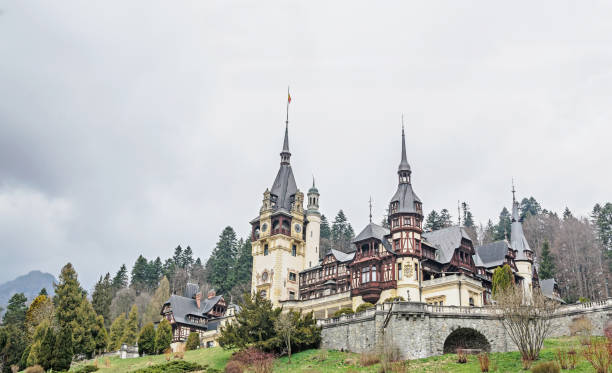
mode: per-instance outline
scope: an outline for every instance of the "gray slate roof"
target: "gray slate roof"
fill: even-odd
[[[361,241],[372,238],[375,238],[382,241],[386,235],[390,233],[388,229],[374,223],[370,222],[352,241],[353,243]]]
[[[443,264],[449,263],[454,253],[456,248],[460,247],[462,238],[464,238],[471,241],[471,240],[464,227],[452,226],[446,228],[421,234],[422,236],[427,242],[431,244],[437,249],[436,254],[438,261]]]
[[[199,309],[197,306],[195,299],[185,297],[177,295],[171,295],[166,304],[170,304],[175,321],[180,323],[202,327],[204,325],[193,323],[187,319],[186,315],[195,315],[205,317],[207,317],[207,314],[214,306],[218,302],[222,296],[216,296],[209,299],[202,299]]]
[[[511,246],[513,250],[517,250],[516,259],[514,260],[528,260],[527,256],[525,255],[524,251],[531,251],[528,243],[524,235],[522,224],[519,220],[518,206],[518,202],[513,202],[513,208],[511,230]]]
[[[392,197],[391,202],[399,202],[398,213],[416,213],[415,202],[421,202],[418,196],[414,192],[412,188],[411,184],[405,183],[400,183],[396,192]]]
[[[290,163],[289,164],[281,164],[280,168],[270,191],[271,194],[276,196],[278,198],[274,209],[283,209],[290,212],[291,206],[291,196],[294,196],[297,192],[297,187]]]
[[[563,300],[554,294],[554,287],[556,283],[557,282],[553,279],[547,279],[543,280],[540,280],[539,282],[541,290],[543,295],[547,297],[555,300],[561,302],[563,302]]]
[[[505,240],[500,240],[487,244],[475,247],[476,254],[482,262],[482,266],[489,268],[496,267],[501,265],[505,262],[505,258],[508,252],[509,246],[508,242]]]
[[[330,249],[331,253],[336,259],[337,261],[341,262],[345,262],[352,261],[355,255],[355,252],[347,253],[345,253],[341,251],[333,249]]]
[[[404,129],[402,126],[402,157],[401,162],[398,168],[398,171],[411,171],[410,166],[407,160],[406,154],[405,137]]]

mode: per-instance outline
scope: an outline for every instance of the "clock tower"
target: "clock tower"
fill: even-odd
[[[299,272],[306,268],[306,245],[304,199],[304,195],[297,187],[290,162],[291,154],[289,150],[288,123],[286,123],[280,167],[271,188],[264,192],[262,204],[258,217],[251,221],[252,229],[252,244],[253,266],[251,291],[260,293],[266,298],[271,300],[274,306],[279,306],[279,301],[298,299],[299,285]]]

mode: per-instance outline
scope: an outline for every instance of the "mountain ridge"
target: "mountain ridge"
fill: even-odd
[[[46,288],[48,294],[53,296],[54,290],[53,285],[56,281],[55,277],[48,273],[43,272],[39,270],[33,270],[26,274],[17,277],[10,281],[0,284],[0,307],[6,308],[9,300],[15,293],[24,293],[28,300],[28,303],[32,301],[38,294],[42,288]]]

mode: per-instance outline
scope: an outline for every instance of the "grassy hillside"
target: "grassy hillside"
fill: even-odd
[[[280,358],[275,362],[274,372],[306,372],[311,373],[318,372],[322,373],[333,372],[379,372],[381,367],[380,363],[365,367],[360,364],[360,354],[335,351],[317,350],[307,350],[293,355],[290,364],[287,357]],[[457,364],[455,355],[444,355],[424,359],[414,360],[405,363],[407,372],[429,372],[433,373],[446,372],[471,373],[480,372],[477,356],[469,356],[467,364]],[[209,349],[185,352],[185,360],[223,370],[232,353],[217,347]],[[103,358],[97,362],[101,372],[128,372],[155,364],[165,362],[165,356],[155,356],[123,360],[116,358],[109,359],[111,366],[106,369]],[[523,372],[519,352],[511,352],[507,353],[495,353],[491,354],[490,372]],[[554,361],[557,348],[580,347],[576,339],[568,338],[547,340],[539,361]],[[581,358],[577,367],[570,371],[574,373],[594,372],[589,363]]]

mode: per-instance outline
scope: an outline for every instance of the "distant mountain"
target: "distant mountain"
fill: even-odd
[[[2,284],[0,284],[0,307],[6,308],[9,300],[14,293],[24,293],[28,300],[28,303],[32,301],[38,294],[42,288],[46,288],[48,294],[52,296],[54,291],[53,284],[56,281],[53,275],[39,271],[31,271],[30,273],[20,276],[13,280]]]

